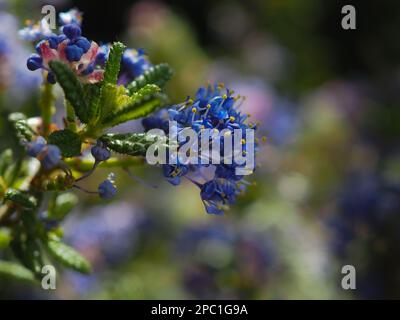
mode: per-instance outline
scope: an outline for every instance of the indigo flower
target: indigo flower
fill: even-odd
[[[36,140],[27,144],[27,153],[29,156],[37,158],[41,163],[42,167],[46,170],[49,170],[55,167],[61,160],[61,152],[59,148],[55,145],[47,144],[45,139],[43,137],[39,136]]]
[[[210,139],[220,139],[220,148],[219,152],[221,159],[229,155],[224,155],[224,139],[233,139],[235,129],[241,129],[241,153],[246,154],[246,129],[256,129],[255,125],[247,123],[247,115],[239,111],[236,103],[242,97],[233,95],[232,91],[224,89],[222,85],[209,86],[198,89],[194,99],[188,98],[184,103],[173,106],[166,113],[164,109],[155,115],[143,119],[142,124],[146,130],[157,128],[169,132],[168,125],[169,121],[177,121],[177,133],[188,128],[192,129],[198,133],[200,140],[204,128],[219,131],[225,130],[225,136],[218,136]],[[231,164],[224,163],[218,164],[201,164],[202,159],[198,158],[198,164],[181,164],[163,164],[163,174],[171,184],[178,185],[182,177],[186,177],[201,189],[200,195],[208,213],[221,215],[231,204],[236,202],[236,197],[243,192],[248,183],[243,179],[243,175],[238,175],[236,169],[244,168],[244,164],[239,164],[234,158]],[[203,169],[210,171],[214,167],[213,177],[209,179],[204,179]],[[184,143],[179,141],[178,149]],[[198,146],[202,145],[199,140]]]
[[[101,183],[100,184],[98,188],[98,192],[100,197],[104,199],[112,199],[116,194],[117,190],[114,184],[114,175],[112,174],[110,174],[108,178]]]
[[[235,198],[240,192],[240,190],[235,183],[230,180],[226,179],[215,179],[205,183],[201,186],[201,190],[200,195],[203,202],[205,206],[207,212],[211,214],[221,215],[228,206],[235,203]]]
[[[27,65],[28,69],[32,71],[39,69],[47,70],[47,80],[51,83],[55,83],[55,78],[49,68],[49,62],[55,60],[61,61],[69,65],[72,70],[83,82],[92,83],[96,83],[102,80],[104,71],[95,67],[95,62],[99,47],[96,42],[89,40],[81,35],[81,29],[79,25],[73,23],[63,26],[61,35],[51,34],[41,41],[36,46],[37,54],[33,54],[28,58]]]
[[[109,159],[111,155],[110,151],[106,148],[103,146],[102,142],[98,141],[96,145],[91,148],[91,153],[97,162],[105,161]]]

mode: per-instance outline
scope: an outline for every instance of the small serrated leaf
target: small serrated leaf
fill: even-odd
[[[116,134],[111,133],[103,135],[99,138],[108,148],[116,152],[133,156],[145,156],[147,150],[153,143],[157,141],[158,136],[153,134],[143,133],[130,133]]]
[[[50,254],[52,256],[59,262],[66,267],[70,268],[79,272],[86,274],[90,273],[91,269],[90,263],[79,253],[74,249],[60,241],[55,239],[48,239],[45,243],[47,250]]]
[[[6,192],[4,196],[4,199],[10,201],[27,209],[34,209],[36,208],[38,204],[38,200],[32,195],[26,192],[19,190],[11,188],[9,188]]]
[[[19,264],[7,261],[0,261],[0,276],[7,277],[18,280],[23,281],[31,282],[35,282],[35,276],[33,272]]]
[[[153,112],[165,104],[166,98],[163,94],[156,93],[145,96],[141,99],[136,100],[131,104],[126,106],[115,112],[110,114],[102,120],[102,125],[105,127],[112,127],[125,122],[147,116],[149,114]]]
[[[56,76],[58,82],[62,88],[64,92],[66,98],[70,103],[74,109],[75,113],[82,123],[88,123],[89,119],[89,111],[86,102],[84,98],[85,97],[83,89],[81,84],[75,75],[69,67],[65,64],[61,62],[57,61],[49,61],[49,66]]]
[[[70,157],[79,156],[81,152],[81,144],[82,144],[80,136],[76,133],[68,129],[63,129],[65,130],[60,130],[52,132],[49,137],[48,141],[50,145],[51,144],[58,146],[61,152],[64,157]]]
[[[127,87],[131,95],[136,92],[148,84],[154,84],[161,88],[165,85],[172,76],[173,72],[167,63],[163,63],[154,66],[145,71],[142,75],[133,80]]]
[[[101,95],[99,103],[100,119],[101,120],[107,117],[114,112],[120,107],[128,103],[130,98],[126,93],[126,89],[122,86],[118,86],[113,84],[107,83],[109,84],[104,84],[101,90]]]
[[[120,42],[116,42],[111,46],[108,59],[106,63],[104,75],[104,83],[116,84],[117,82],[120,69],[121,59],[126,46]]]

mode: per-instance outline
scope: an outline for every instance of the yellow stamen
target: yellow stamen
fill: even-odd
[[[197,110],[194,106],[192,109],[192,113],[196,113],[197,111]]]
[[[232,122],[234,122],[235,121],[235,117],[234,116],[230,116],[229,120]]]

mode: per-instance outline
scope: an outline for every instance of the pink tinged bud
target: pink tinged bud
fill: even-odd
[[[87,76],[85,77],[85,81],[89,83],[97,83],[103,80],[104,76],[104,70],[95,70]]]
[[[59,55],[56,49],[51,49],[48,41],[44,41],[40,44],[40,48],[43,60],[45,64],[48,64],[49,61],[55,60],[59,58]]]

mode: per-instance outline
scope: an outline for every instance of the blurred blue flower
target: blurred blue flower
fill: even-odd
[[[91,153],[97,163],[98,162],[105,161],[109,159],[111,155],[111,153],[108,149],[104,147],[101,141],[97,141],[96,145],[91,148]]]
[[[180,257],[182,272],[182,280],[185,287],[195,298],[201,299],[252,298],[265,286],[268,275],[275,272],[278,262],[275,248],[272,241],[267,234],[260,234],[251,229],[243,228],[241,230],[233,229],[231,225],[219,223],[215,223],[208,225],[201,225],[186,228],[177,239],[176,254]],[[222,283],[219,279],[230,274],[235,274],[238,278],[230,282],[229,277]]]
[[[327,219],[326,224],[331,232],[331,243],[335,254],[343,262],[357,266],[357,295],[363,298],[378,298],[390,295],[394,297],[399,288],[398,284],[385,276],[388,275],[395,278],[400,276],[395,260],[400,253],[398,244],[400,240],[400,188],[398,184],[390,183],[375,173],[353,173],[348,176],[336,198],[337,208],[335,214]],[[364,248],[368,248],[366,255],[362,255]]]
[[[35,140],[31,142],[26,144],[27,152],[29,156],[37,158],[41,163],[42,167],[46,170],[49,170],[55,167],[61,160],[61,151],[57,146],[53,145],[49,145],[43,137],[39,136]]]
[[[6,99],[13,104],[7,103],[4,105],[12,105],[15,109],[30,96],[39,86],[41,79],[40,75],[33,74],[28,71],[25,66],[26,57],[30,54],[18,38],[18,23],[16,18],[12,15],[4,11],[0,11],[0,20],[2,25],[0,29],[0,90],[7,90]],[[25,90],[19,90],[22,86]]]
[[[73,8],[66,12],[63,12],[59,13],[59,21],[62,26],[65,25],[73,23],[80,25],[82,24],[82,16],[83,14],[77,8]]]
[[[108,178],[101,183],[99,184],[98,189],[99,196],[104,199],[111,199],[116,195],[117,191],[114,181],[114,174],[111,173]]]

